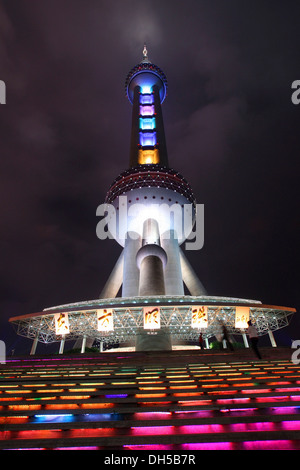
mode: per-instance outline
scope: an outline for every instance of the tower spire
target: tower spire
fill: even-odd
[[[161,69],[149,61],[147,47],[144,43],[143,54],[143,60],[132,69],[127,76],[125,86],[128,98],[133,105],[130,152],[130,167],[134,167],[141,164],[160,164],[161,166],[168,167],[168,160],[161,105],[166,96],[167,88],[167,81],[165,76]]]
[[[144,44],[143,53],[143,61],[141,62],[145,63],[145,62],[149,63],[148,54],[147,48],[146,44]]]

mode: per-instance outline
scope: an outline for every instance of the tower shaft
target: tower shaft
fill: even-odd
[[[154,85],[151,90],[147,87],[141,87],[138,85],[134,87],[133,98],[132,119],[130,152],[130,167],[135,167],[142,164],[159,164],[164,167],[168,167],[168,161],[167,150],[164,127],[159,90],[158,86]]]

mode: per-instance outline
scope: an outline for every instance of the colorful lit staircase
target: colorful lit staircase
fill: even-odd
[[[107,353],[92,355],[10,358],[5,365],[0,365],[0,449],[61,449],[65,448],[119,450],[153,450],[243,449],[300,449],[300,365],[291,363],[290,352],[271,349],[263,352],[264,358],[258,362],[250,350],[231,354],[192,351],[174,351],[170,353]]]

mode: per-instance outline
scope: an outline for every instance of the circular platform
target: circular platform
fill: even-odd
[[[159,330],[168,331],[171,336],[173,346],[184,341],[188,342],[197,341],[201,330],[204,338],[218,337],[222,330],[222,325],[226,326],[229,334],[242,335],[246,331],[242,328],[236,328],[236,307],[249,307],[249,317],[255,325],[260,336],[287,326],[292,316],[296,312],[295,308],[266,305],[256,300],[214,296],[171,296],[163,295],[161,296],[126,298],[98,299],[51,307],[37,313],[14,317],[9,320],[16,330],[18,335],[33,339],[37,337],[39,342],[46,343],[56,342],[62,340],[62,334],[57,334],[55,318],[59,314],[67,314],[69,331],[65,336],[65,340],[76,340],[83,337],[95,339],[110,344],[118,342],[120,345],[133,342],[139,333],[145,331],[144,314],[144,308],[159,310],[159,329],[156,326],[148,329],[147,333],[153,335],[158,334]],[[202,328],[192,326],[192,310],[200,307],[206,307],[206,325]],[[109,311],[111,316],[111,327],[105,331],[99,331],[99,312],[105,311]]]

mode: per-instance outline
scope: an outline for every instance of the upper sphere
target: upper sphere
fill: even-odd
[[[135,66],[131,70],[128,74],[125,83],[125,87],[128,98],[131,103],[133,103],[134,90],[136,86],[140,86],[142,93],[151,93],[154,85],[158,86],[159,90],[160,100],[162,104],[166,96],[167,92],[167,81],[166,77],[164,73],[160,68],[149,61],[147,55],[147,50],[144,45],[143,56],[143,61]]]

